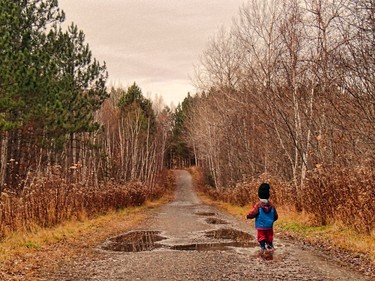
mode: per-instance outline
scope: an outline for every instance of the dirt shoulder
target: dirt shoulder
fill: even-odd
[[[310,239],[302,236],[294,232],[281,229],[278,229],[279,236],[286,241],[290,241],[295,244],[299,245],[302,249],[306,249],[315,252],[324,258],[334,261],[339,265],[343,267],[349,268],[354,271],[358,272],[366,276],[371,276],[375,278],[375,266],[372,261],[367,254],[358,252],[357,251],[345,249],[338,247],[331,243],[326,243],[317,237],[314,239]]]

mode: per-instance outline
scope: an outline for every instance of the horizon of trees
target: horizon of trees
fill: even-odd
[[[363,0],[320,1],[304,0],[264,1],[252,0],[242,6],[237,17],[230,29],[221,29],[210,41],[196,70],[196,83],[202,94],[190,95],[173,111],[159,102],[155,105],[145,97],[136,83],[126,89],[113,87],[108,91],[105,84],[108,76],[105,63],[99,63],[92,55],[83,33],[72,23],[65,31],[60,27],[65,18],[56,1],[40,0],[32,2],[0,0],[1,10],[5,16],[1,17],[0,121],[0,188],[21,188],[36,175],[50,176],[58,174],[68,182],[83,182],[96,185],[107,180],[126,181],[140,180],[152,184],[158,171],[166,167],[182,167],[196,164],[207,169],[211,185],[219,187],[230,186],[245,178],[270,173],[293,183],[297,194],[302,190],[308,173],[320,167],[355,167],[374,164],[374,75],[374,23],[372,2]]]
[[[373,73],[375,68],[375,21],[374,17],[375,7],[373,1],[359,0],[322,1],[318,0],[250,0],[240,8],[239,13],[230,28],[223,28],[211,39],[196,69],[195,82],[201,93],[189,99],[190,106],[184,111],[183,140],[194,155],[196,163],[204,167],[213,186],[220,188],[233,186],[239,181],[267,173],[293,183],[293,193],[300,195],[304,188],[308,174],[320,169],[325,170],[347,168],[373,167],[375,158],[375,115],[374,106],[375,82]]]

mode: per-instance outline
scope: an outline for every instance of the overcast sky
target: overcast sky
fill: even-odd
[[[84,33],[95,58],[102,62],[106,62],[109,75],[108,85],[127,87],[135,82],[139,85],[145,96],[156,94],[162,96],[167,106],[172,102],[176,105],[189,93],[194,94],[195,90],[189,77],[193,76],[193,65],[198,63],[199,57],[204,49],[210,37],[214,36],[218,29],[222,26],[231,27],[233,17],[236,17],[243,0],[59,0],[59,6],[66,12],[66,23],[75,22]]]

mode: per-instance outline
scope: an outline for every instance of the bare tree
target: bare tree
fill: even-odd
[[[328,165],[344,158],[341,154],[347,146],[342,140],[346,134],[346,129],[352,126],[353,120],[345,122],[343,117],[347,111],[354,115],[354,108],[349,106],[350,100],[348,95],[343,94],[341,85],[350,85],[343,82],[343,77],[354,84],[355,79],[343,74],[340,59],[345,50],[348,39],[340,30],[343,20],[351,14],[346,5],[348,1],[300,1],[296,0],[280,1],[261,1],[253,0],[241,8],[239,16],[230,32],[219,31],[218,35],[211,40],[201,59],[202,64],[197,70],[197,82],[206,93],[196,105],[201,112],[195,111],[189,122],[195,126],[189,132],[189,139],[194,139],[194,148],[199,148],[198,138],[206,144],[204,152],[208,152],[214,143],[200,139],[198,129],[217,138],[215,146],[219,146],[219,150],[207,158],[214,175],[223,174],[227,178],[239,179],[239,175],[230,171],[230,165],[246,173],[255,173],[268,172],[278,174],[288,180],[292,180],[298,192],[303,186],[307,171],[323,164]],[[198,118],[203,118],[199,123],[206,122],[204,127],[193,122]],[[352,87],[353,94],[360,91]],[[364,100],[357,104],[363,108]],[[220,161],[213,161],[215,154]],[[216,163],[228,163],[226,167]],[[353,54],[355,44],[351,41]]]

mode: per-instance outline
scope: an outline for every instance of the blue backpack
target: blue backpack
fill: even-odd
[[[255,225],[257,229],[272,229],[274,221],[274,212],[275,212],[274,208],[270,208],[272,209],[268,212],[266,212],[261,208],[259,208],[259,213],[255,221]]]

